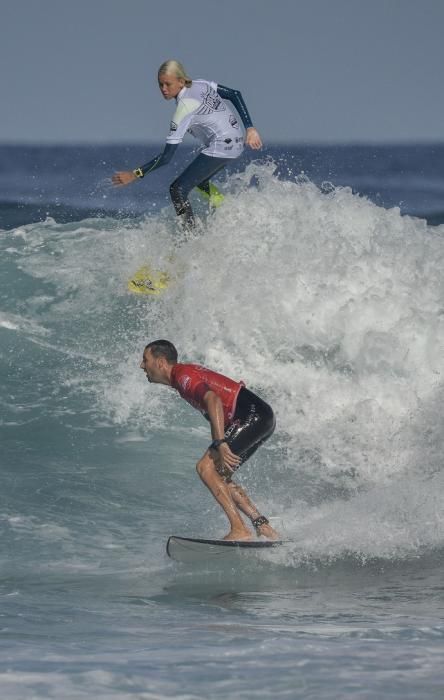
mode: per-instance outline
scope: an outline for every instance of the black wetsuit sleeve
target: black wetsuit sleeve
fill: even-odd
[[[241,118],[243,124],[246,129],[253,126],[252,121],[247,108],[240,91],[232,89],[218,84],[217,88],[217,92],[222,99],[227,99],[233,104]]]
[[[165,147],[163,152],[147,163],[140,167],[144,176],[145,175],[160,167],[169,163],[178,145],[179,144],[170,144],[166,143]]]

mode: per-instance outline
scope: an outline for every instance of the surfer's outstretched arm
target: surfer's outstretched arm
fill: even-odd
[[[158,155],[150,161],[132,171],[127,171],[117,172],[113,175],[112,180],[113,184],[117,186],[126,185],[140,178],[160,167],[169,163],[173,156],[178,144],[171,144],[167,143],[162,153]]]

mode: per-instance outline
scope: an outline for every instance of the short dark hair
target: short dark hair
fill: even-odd
[[[164,357],[170,364],[177,363],[178,358],[178,354],[176,349],[174,345],[168,340],[161,339],[159,340],[153,341],[146,345],[145,350],[149,350],[154,357]]]

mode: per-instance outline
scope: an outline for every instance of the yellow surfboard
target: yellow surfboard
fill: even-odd
[[[145,264],[135,272],[135,273],[128,282],[128,290],[136,294],[153,295],[158,295],[168,288],[170,281],[168,273],[152,269],[149,265]]]
[[[169,287],[171,280],[168,273],[153,269],[149,264],[145,264],[137,270],[128,282],[128,290],[136,294],[151,295],[159,295]],[[198,187],[198,192],[208,200],[211,207],[216,208],[220,206],[224,200],[224,195],[210,182],[208,192]]]

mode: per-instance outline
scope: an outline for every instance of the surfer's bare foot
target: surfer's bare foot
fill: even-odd
[[[232,530],[222,539],[229,541],[248,541],[253,539],[251,532],[246,529],[244,530]]]
[[[272,540],[276,540],[280,539],[280,537],[276,530],[274,530],[268,522],[263,524],[259,525],[256,529],[258,536],[262,536],[268,539]]]

